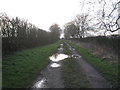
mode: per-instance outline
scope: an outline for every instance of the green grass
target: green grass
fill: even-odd
[[[5,59],[4,57],[3,64],[3,88],[25,88],[32,84],[32,83],[36,78],[39,72],[44,68],[45,68],[50,61],[48,57],[53,54],[53,53],[56,49],[58,46],[60,42],[59,42],[49,45],[41,47],[31,49],[22,51],[15,54],[16,55],[6,57]]]
[[[65,88],[87,88],[91,87],[91,86],[85,75],[85,74],[78,63],[76,61],[74,58],[68,58],[63,61],[63,65],[62,69],[64,82]],[[66,44],[64,42],[64,53],[70,55],[71,53]]]
[[[110,82],[111,82],[114,87],[118,87],[118,65],[117,64],[113,64],[107,61],[103,61],[103,60],[91,54],[91,51],[90,51],[86,49],[84,49],[75,44],[71,42],[68,42],[71,46],[75,48],[86,60],[90,63],[100,72],[101,72],[104,77]]]
[[[63,42],[64,46],[63,44],[64,51],[63,49],[64,54],[71,55],[71,53],[65,42]]]
[[[63,69],[62,67],[64,82],[65,88],[90,88],[91,86],[84,73],[80,66],[75,60],[74,58],[67,58],[69,59],[65,59],[63,63]]]

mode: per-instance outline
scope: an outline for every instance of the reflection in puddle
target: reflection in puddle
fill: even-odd
[[[33,88],[45,88],[45,84],[43,84],[47,81],[46,80],[44,77],[43,79],[39,81],[35,84]]]
[[[60,67],[60,65],[56,63],[52,63],[51,66],[52,67]]]
[[[60,44],[60,46],[63,46],[63,44]]]
[[[69,48],[69,50],[74,51],[76,49],[72,48]]]
[[[55,62],[57,62],[64,59],[68,58],[69,56],[65,54],[55,54],[51,56],[50,55],[49,59]]]
[[[58,48],[59,52],[61,49],[63,52],[63,48]]]
[[[75,58],[81,58],[81,56],[77,54],[73,54],[72,57]]]

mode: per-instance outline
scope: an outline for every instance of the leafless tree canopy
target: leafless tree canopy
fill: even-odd
[[[105,36],[107,31],[112,33],[120,30],[120,1],[117,0],[108,2],[108,0],[99,0],[91,1],[85,0],[87,1],[85,2],[85,1],[81,2],[82,6],[81,13],[75,16],[75,19],[73,19],[71,25],[70,23],[65,25],[65,36],[70,37],[70,36],[79,38],[83,38],[89,34],[90,34],[89,32],[93,31],[94,33],[102,31],[102,33],[103,31]],[[99,5],[99,9],[95,8],[95,5]],[[91,8],[95,10],[91,11],[88,9]],[[68,29],[72,26],[71,30]],[[88,5],[89,3],[89,7],[85,5]],[[86,10],[87,8],[88,10],[88,11]],[[75,25],[75,27],[74,27],[73,25]],[[73,29],[72,29],[73,27],[75,28]],[[86,3],[87,3],[88,4],[84,4]],[[85,10],[86,12],[83,11]],[[94,11],[94,16],[93,14]],[[76,34],[77,31],[77,36]],[[95,4],[96,3],[98,4]],[[72,30],[74,31],[71,31]],[[66,35],[67,34],[69,35]]]
[[[101,12],[101,17],[100,15],[98,19],[100,22],[99,21],[100,27],[98,27],[102,29],[105,28],[106,29],[105,34],[107,31],[114,32],[120,30],[120,11],[119,13],[120,5],[120,1],[119,1],[115,3],[114,3],[112,7],[113,7],[111,11],[108,13],[106,12],[108,11],[104,11],[108,8],[105,7],[107,3],[106,2],[105,0],[103,0],[99,1],[99,3],[100,5],[103,1],[104,3],[103,4],[103,8],[101,10],[102,14]],[[116,12],[117,10],[118,14]]]

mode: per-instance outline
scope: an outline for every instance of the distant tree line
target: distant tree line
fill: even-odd
[[[60,29],[58,25],[56,24],[51,26],[50,29],[51,32],[48,32],[44,30],[38,28],[34,25],[30,23],[28,23],[25,19],[21,19],[17,17],[15,18],[11,18],[9,17],[5,14],[1,13],[0,16],[0,33],[2,37],[2,54],[3,56],[10,53],[21,50],[28,48],[30,48],[43,45],[49,44],[54,42],[58,40],[59,40],[60,35],[60,31],[59,31]]]

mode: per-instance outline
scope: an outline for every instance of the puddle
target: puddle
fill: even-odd
[[[69,50],[74,51],[76,49],[72,48],[69,48]]]
[[[63,46],[63,44],[60,44],[60,46]]]
[[[43,79],[35,83],[34,87],[32,88],[45,88],[45,84],[46,80],[44,77]]]
[[[63,48],[58,48],[59,51],[63,51]]]
[[[81,58],[81,56],[77,54],[73,54],[72,57],[75,58]]]
[[[59,67],[60,67],[60,64],[54,63],[53,62],[50,66],[54,68]]]
[[[54,62],[57,62],[64,59],[68,58],[69,56],[65,54],[55,54],[51,56],[48,58]]]

